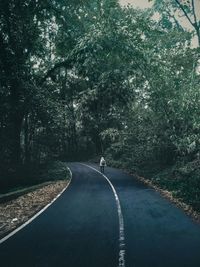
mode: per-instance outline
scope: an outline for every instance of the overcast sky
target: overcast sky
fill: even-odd
[[[150,3],[149,4],[148,0],[119,0],[120,3],[124,5],[128,4],[129,3],[133,5],[135,7],[143,8],[147,8],[152,6],[152,2]]]
[[[150,4],[148,0],[119,0],[119,2],[123,5],[127,5],[129,3],[133,5],[135,7],[143,8],[147,8],[152,6],[153,1],[150,2]],[[196,8],[196,12],[199,19],[200,19],[200,0],[194,0],[194,1]]]
[[[132,6],[137,8],[137,7],[142,9],[144,8],[148,8],[152,6],[153,2],[152,0],[149,4],[149,1],[147,0],[119,0],[119,2],[123,5],[131,4]],[[196,9],[197,18],[200,19],[200,0],[194,0],[195,5]],[[184,17],[181,20],[182,26],[183,24],[186,28],[193,29],[188,21]],[[197,38],[195,37],[193,41],[193,45],[194,47],[197,46]]]

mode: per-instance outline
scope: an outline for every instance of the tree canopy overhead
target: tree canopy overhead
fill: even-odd
[[[190,160],[198,157],[200,120],[199,111],[200,96],[199,83],[199,47],[195,48],[191,46],[193,33],[182,26],[179,19],[181,13],[190,22],[195,34],[199,38],[199,22],[194,1],[181,2],[173,0],[155,1],[153,9],[141,11],[130,7],[121,7],[117,0],[57,1],[1,0],[0,5],[0,132],[1,169],[5,172],[15,172],[19,166],[28,166],[33,163],[40,163],[49,158],[75,159],[90,158],[105,152],[111,159],[124,159],[138,166],[150,160],[162,165],[172,164],[178,160]],[[153,20],[153,12],[159,12],[159,20]]]

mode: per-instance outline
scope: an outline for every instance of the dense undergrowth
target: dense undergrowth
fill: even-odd
[[[29,168],[25,168],[21,167],[20,171],[17,172],[17,174],[10,173],[9,175],[7,172],[7,177],[2,177],[0,180],[0,193],[5,193],[10,192],[21,189],[25,187],[27,187],[40,184],[45,182],[52,181],[67,179],[71,178],[70,177],[69,169],[67,168],[66,163],[59,161],[50,161],[44,164],[36,165],[29,166]]]
[[[152,178],[153,183],[164,189],[169,191],[172,192],[173,197],[177,198],[181,200],[187,204],[191,205],[196,211],[200,211],[200,160],[196,161],[190,162],[184,165],[182,164],[173,166],[159,173]]]
[[[172,166],[164,167],[157,164],[153,164],[146,165],[144,169],[141,169],[141,166],[139,167],[134,166],[134,164],[128,161],[120,161],[114,160],[108,157],[108,165],[124,169],[136,175],[142,176],[151,181],[155,185],[161,189],[169,191],[173,197],[186,204],[191,206],[195,211],[200,212],[200,160],[197,160],[186,163],[178,163]]]

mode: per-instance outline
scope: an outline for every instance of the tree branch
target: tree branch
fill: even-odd
[[[194,27],[196,31],[198,39],[199,47],[200,45],[200,20],[198,24],[196,12],[195,11],[195,7],[194,0],[192,0],[192,7],[194,18]]]
[[[50,70],[48,70],[44,77],[41,79],[40,84],[41,86],[49,76],[50,78],[51,76],[54,72],[56,70],[62,67],[67,68],[71,66],[72,61],[69,59],[67,59],[63,61],[55,64]]]
[[[170,8],[166,9],[166,13],[167,13],[169,17],[173,19],[178,29],[182,30],[180,31],[184,31],[184,29],[183,28],[175,17],[175,16],[170,13],[169,9]]]
[[[186,11],[182,5],[178,0],[175,0],[175,1],[180,8],[181,9],[188,20],[193,27],[195,26],[194,21],[193,23],[190,17],[189,17]]]
[[[194,0],[192,0],[192,7],[194,18],[194,22],[198,28],[197,16],[196,15],[195,9]]]

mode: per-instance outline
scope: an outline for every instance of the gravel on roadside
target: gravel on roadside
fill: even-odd
[[[43,187],[23,195],[13,200],[0,204],[0,238],[4,237],[7,234],[25,222],[41,209],[52,201],[69,183],[69,180],[53,182]]]

